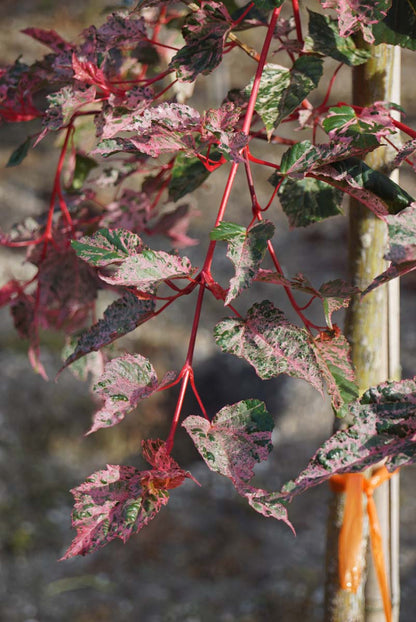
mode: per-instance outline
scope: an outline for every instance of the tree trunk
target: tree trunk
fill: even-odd
[[[377,288],[363,299],[353,299],[347,315],[345,333],[350,343],[360,393],[368,388],[388,379],[398,379],[400,375],[398,333],[399,320],[398,305],[398,282]],[[386,622],[380,593],[371,558],[368,556],[367,571],[356,594],[340,589],[338,575],[338,536],[342,521],[344,495],[333,493],[328,524],[327,547],[327,572],[325,606],[325,622]],[[385,270],[386,263],[383,257],[386,251],[386,224],[356,201],[350,201],[350,214],[349,271],[351,282],[364,290],[373,278]],[[372,57],[368,62],[353,69],[353,100],[355,105],[367,106],[377,101],[384,100],[399,103],[400,91],[400,50],[386,45],[381,45],[374,47],[370,46]],[[398,579],[398,479],[393,477],[394,481],[388,482],[377,489],[374,496],[381,525],[393,607],[393,620],[398,621],[399,598]],[[386,172],[392,159],[391,150],[383,147],[369,154],[365,161],[372,167]],[[335,422],[336,428],[345,427],[351,422],[343,420]],[[362,555],[365,569],[366,540],[364,536]]]

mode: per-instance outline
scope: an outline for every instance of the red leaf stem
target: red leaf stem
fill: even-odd
[[[412,138],[416,139],[416,131],[411,128],[405,124],[395,119],[392,119],[393,124],[401,131],[402,131],[407,134]]]
[[[277,21],[281,11],[281,7],[274,9],[271,17],[266,36],[264,41],[249,100],[242,130],[248,137],[254,113],[255,105],[260,85],[261,78]],[[228,202],[237,171],[239,163],[233,162],[231,168],[215,223],[214,227],[216,227],[222,222]],[[211,240],[203,267],[203,271],[210,273],[213,256],[216,245],[216,240]]]
[[[45,244],[42,253],[41,261],[45,257],[47,246],[52,237],[52,224],[56,198],[60,196],[61,188],[60,184],[62,171],[66,154],[69,141],[74,130],[72,122],[67,127],[64,141],[59,158],[56,170],[53,187],[50,200],[48,216],[44,234],[45,240]],[[61,209],[68,222],[72,228],[72,220],[65,203],[62,197],[62,201],[60,204]]]
[[[292,0],[292,4],[295,22],[298,42],[303,46],[304,42],[303,40],[301,23],[300,16],[299,5],[298,0]]]
[[[238,19],[233,22],[233,28],[235,27],[243,21],[246,16],[251,10],[254,7],[255,3],[253,2],[251,2],[246,8],[244,12],[242,13]]]
[[[208,421],[209,419],[207,413],[201,398],[196,388],[195,382],[194,379],[194,374],[192,369],[191,368],[190,378],[190,382],[192,390],[197,401],[204,416]]]
[[[339,71],[343,65],[343,63],[340,63],[335,70],[330,81],[328,86],[327,91],[321,105],[317,108],[317,112],[323,111],[325,108],[329,99],[335,80]]]
[[[280,165],[261,159],[258,158],[252,155],[250,151],[247,151],[249,160],[255,163],[271,167],[277,170],[280,170]]]
[[[171,426],[169,434],[166,443],[166,453],[169,455],[173,447],[175,433],[178,425],[183,404],[191,370],[191,368],[187,367],[184,372],[182,379],[182,383]]]
[[[155,39],[145,38],[143,38],[143,41],[147,41],[149,43],[168,49],[175,51],[178,51],[180,48],[166,44],[164,44],[160,42]]]
[[[312,328],[319,330],[323,328],[313,323],[302,313],[302,309],[297,303],[292,293],[291,288],[287,285],[283,285],[285,291],[291,303],[293,308],[300,318],[304,324],[306,329],[310,331],[311,327]],[[277,272],[282,276],[284,276],[284,274],[276,255],[274,249],[270,240],[267,242],[269,253]],[[259,215],[259,220],[261,219],[261,215]]]
[[[260,57],[255,76],[244,122],[242,130],[247,136],[249,133],[253,116],[261,79],[264,67],[276,24],[282,8],[274,8],[271,18],[261,52]]]

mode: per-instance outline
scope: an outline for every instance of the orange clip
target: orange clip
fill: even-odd
[[[339,536],[339,578],[341,588],[355,593],[360,585],[362,570],[362,554],[363,506],[362,497],[363,491],[367,497],[367,510],[369,521],[369,530],[372,554],[383,602],[386,622],[391,622],[392,618],[390,597],[383,551],[381,531],[373,495],[374,490],[384,482],[390,479],[393,474],[388,471],[385,466],[379,467],[368,480],[362,473],[354,473],[338,474],[331,477],[330,482],[332,489],[336,492],[345,492],[346,496],[345,502],[343,522]]]

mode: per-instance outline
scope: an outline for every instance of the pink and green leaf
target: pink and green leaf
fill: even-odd
[[[152,292],[162,282],[170,279],[187,277],[190,278],[195,274],[196,270],[187,257],[181,257],[162,251],[154,251],[148,248],[144,248],[140,253],[131,255],[125,259],[115,272],[108,276],[100,273],[101,279],[112,285],[117,285],[135,287],[139,290],[145,292]]]
[[[289,322],[282,311],[274,307],[269,300],[254,304],[249,310],[246,319],[227,318],[218,323],[214,330],[214,336],[217,344],[223,351],[242,358],[251,364],[262,379],[268,379],[277,376],[282,373],[306,380],[323,395],[323,383],[320,368],[316,358],[310,336],[306,330],[300,328]]]
[[[351,349],[349,344],[345,337],[337,331],[328,330],[314,340],[315,353],[326,383],[327,391],[331,398],[331,402],[335,412],[339,416],[343,416],[346,411],[346,405],[357,399],[359,394],[355,379],[351,356]]]
[[[352,296],[360,293],[359,288],[355,287],[340,279],[336,279],[331,281],[326,282],[319,287],[319,294],[322,300],[327,327],[332,328],[332,314],[336,311],[348,307]]]
[[[82,237],[81,239],[72,241],[72,247],[80,258],[94,266],[106,266],[112,263],[118,263],[123,261],[131,254],[141,250],[142,246],[142,241],[137,235],[123,229],[107,230],[109,229],[101,229],[91,236]]]
[[[153,300],[146,300],[140,299],[130,292],[126,292],[122,297],[112,303],[105,311],[102,319],[81,334],[73,352],[66,360],[62,368],[63,369],[81,357],[91,352],[97,351],[112,342],[130,332],[153,317],[155,305]]]
[[[309,32],[307,37],[305,37],[305,49],[309,52],[319,53],[351,66],[357,66],[367,61],[371,55],[370,50],[361,49],[356,46],[352,37],[348,36],[340,36],[336,22],[330,16],[321,14],[308,10],[309,16]]]
[[[326,481],[336,473],[361,472],[385,459],[386,467],[393,472],[397,467],[416,462],[416,380],[404,380],[399,382],[388,382],[368,390],[359,401],[351,403],[348,408],[354,419],[353,424],[345,430],[337,432],[320,447],[303,472],[293,481],[287,483],[282,490],[288,500],[310,488]]]
[[[337,13],[339,34],[343,37],[348,36],[360,29],[364,38],[368,43],[374,43],[374,36],[372,32],[372,26],[383,20],[391,6],[392,0],[359,0],[358,2],[354,0],[321,0],[323,8],[335,9]]]
[[[254,475],[254,466],[267,459],[272,449],[271,434],[274,425],[273,420],[265,408],[264,402],[253,399],[239,402],[225,407],[220,410],[211,422],[202,417],[196,416],[188,416],[183,425],[192,439],[204,460],[210,469],[230,479],[239,494],[246,498],[252,507],[261,514],[283,520],[289,524],[286,509],[280,504],[276,494],[254,487],[249,484]]]
[[[328,165],[320,167],[314,171],[314,176],[340,189],[349,194],[365,205],[380,218],[385,220],[387,215],[397,213],[410,205],[414,199],[406,191],[384,174],[373,169],[357,158],[352,157],[341,161],[335,161]]]
[[[149,360],[140,355],[126,354],[122,356],[112,360],[106,365],[103,373],[98,379],[93,388],[96,395],[105,401],[103,407],[93,416],[93,424],[88,433],[94,432],[101,428],[110,427],[115,425],[124,419],[124,417],[134,409],[140,401],[150,396],[174,380],[176,376],[175,372],[168,372],[159,384],[154,368]]]
[[[232,20],[224,4],[213,1],[207,2],[203,0],[198,11],[194,12],[187,18],[182,30],[186,44],[171,60],[170,67],[176,71],[179,80],[193,82],[199,74],[205,75],[210,73],[221,63],[225,43],[232,26]]]
[[[263,402],[254,399],[241,401],[235,404],[223,407],[217,414],[211,422],[201,416],[188,416],[183,425],[192,438],[196,446],[210,469],[230,478],[234,482],[248,482],[254,477],[254,466],[258,463],[267,459],[272,449],[271,435],[274,425],[273,419],[267,411]]]

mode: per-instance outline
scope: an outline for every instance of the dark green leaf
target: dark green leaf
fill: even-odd
[[[319,168],[315,171],[317,175],[325,174],[325,181],[352,194],[356,191],[357,199],[363,198],[363,202],[378,215],[382,215],[382,210],[384,205],[384,211],[391,214],[395,214],[406,208],[413,202],[413,198],[403,189],[388,177],[379,171],[373,169],[357,158],[350,158],[336,162],[332,162],[329,166]],[[360,193],[360,189],[364,190],[365,194]]]
[[[222,221],[216,228],[210,232],[210,236],[211,240],[222,240],[228,241],[236,237],[240,237],[245,236],[247,231],[245,227],[232,222],[228,222]]]
[[[210,173],[204,165],[198,158],[194,157],[188,158],[184,153],[179,153],[176,158],[172,171],[172,176],[169,185],[169,198],[174,201],[177,201],[187,194],[192,192],[202,184],[206,180]],[[215,160],[221,158],[221,153],[210,151],[210,158]]]
[[[9,159],[5,167],[13,167],[19,165],[25,158],[31,145],[32,139],[30,135],[21,145],[14,150]]]
[[[261,10],[267,11],[272,10],[279,7],[283,4],[284,0],[253,0],[255,6],[259,8]]]
[[[357,48],[352,37],[341,37],[339,34],[338,24],[328,16],[323,15],[309,10],[309,34],[305,39],[305,45],[307,50],[319,53],[351,66],[359,65],[365,62],[369,58],[371,54],[369,50],[361,49]]]
[[[376,45],[383,43],[394,45],[398,45],[412,50],[416,50],[416,0],[394,0],[390,9],[386,17],[383,21],[373,25],[373,32]]]
[[[322,59],[315,55],[301,55],[295,62],[290,72],[290,83],[288,88],[283,92],[281,100],[279,104],[279,114],[274,123],[275,127],[287,116],[296,109],[309,94],[314,89],[318,86],[323,70],[323,63]]]
[[[278,192],[279,199],[284,211],[288,218],[291,227],[302,227],[342,213],[341,205],[343,196],[342,191],[332,187],[327,183],[311,178],[306,178],[299,180],[293,180],[287,177],[281,185]]]
[[[77,152],[76,156],[75,169],[74,171],[71,185],[68,190],[71,192],[76,192],[82,189],[84,183],[87,178],[90,171],[94,168],[98,166],[97,162],[94,159]]]

